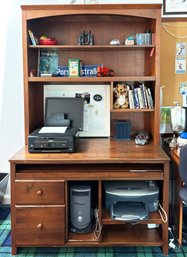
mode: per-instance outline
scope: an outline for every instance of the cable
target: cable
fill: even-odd
[[[164,210],[160,203],[158,203],[158,207],[159,206],[161,210],[158,209],[158,211],[163,222],[166,223],[168,220],[166,211]],[[165,217],[165,219],[162,214],[162,213],[163,211],[163,213]],[[162,211],[162,212],[161,213],[161,211]]]
[[[178,36],[169,31],[166,27],[167,26],[171,26],[175,27],[176,26],[177,28],[177,25],[168,24],[162,23],[162,26],[168,34],[176,38],[182,39],[186,39],[187,38],[187,34],[186,36]],[[185,28],[187,25],[184,25]],[[182,27],[182,25],[179,26]]]
[[[101,234],[102,226],[100,223],[99,219],[99,215],[97,214],[99,214],[99,210],[98,209],[94,209],[95,223],[94,227],[94,231],[92,232],[94,232],[94,236],[96,240],[98,240]]]
[[[173,233],[171,228],[169,227],[168,226],[169,236],[173,237],[168,239],[170,240],[169,241],[168,244],[170,248],[175,249],[176,247],[177,242],[176,239],[175,235]]]

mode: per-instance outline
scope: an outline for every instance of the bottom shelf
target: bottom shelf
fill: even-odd
[[[98,240],[94,238],[94,233],[84,234],[73,233],[69,232],[68,244],[73,245],[95,245],[99,244],[100,246],[102,245],[119,246],[117,245],[140,246],[163,246],[162,233],[162,231],[161,226],[156,228],[153,228],[149,229],[146,224],[139,224],[135,225],[129,224],[123,224],[125,225],[119,224],[121,225],[105,225],[102,227],[101,236]]]
[[[112,245],[117,244],[115,245],[144,246],[162,246],[163,244],[161,229],[161,227],[153,228],[149,229],[146,224],[136,225],[128,224],[124,224],[126,225],[114,225],[104,226],[102,232],[102,244]]]
[[[94,232],[88,233],[77,233],[69,232],[69,235],[68,242],[76,243],[77,242],[84,242],[82,243],[89,242],[95,242],[93,243],[99,242],[97,241],[99,240],[95,239],[94,234]]]

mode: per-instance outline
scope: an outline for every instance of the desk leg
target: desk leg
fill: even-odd
[[[163,189],[163,207],[167,215],[167,222],[162,224],[163,246],[163,253],[164,255],[168,255],[168,234],[169,236],[168,229],[169,211],[169,163],[165,163],[164,166],[164,172]]]

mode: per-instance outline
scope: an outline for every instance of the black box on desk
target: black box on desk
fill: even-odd
[[[115,124],[115,139],[120,140],[130,140],[131,123],[129,120],[128,120],[124,120],[126,121],[116,121]]]

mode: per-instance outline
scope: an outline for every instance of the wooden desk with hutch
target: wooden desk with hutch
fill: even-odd
[[[159,146],[160,89],[160,38],[161,4],[98,4],[96,5],[21,5],[22,11],[24,96],[25,138],[25,147],[10,159],[11,167],[11,204],[12,226],[12,254],[16,253],[17,247],[42,246],[149,246],[162,246],[164,255],[168,253],[168,221],[164,224],[158,212],[151,213],[149,219],[134,225],[121,221],[112,220],[103,205],[103,182],[109,180],[156,180],[159,186],[159,201],[168,215],[169,173],[169,159]],[[44,126],[44,85],[78,85],[83,84],[91,85],[110,85],[110,112],[111,138],[105,139],[80,139],[79,147],[76,153],[69,154],[65,153],[61,154],[47,153],[28,154],[28,135],[38,128]],[[102,226],[101,236],[96,240],[92,233],[86,234],[71,233],[69,229],[69,187],[73,181],[94,181],[95,191],[99,212],[99,219]],[[89,65],[102,64],[114,70],[115,77],[41,77],[31,71],[37,71],[39,52],[44,48],[49,50],[58,48],[59,56],[59,65],[67,65],[69,59],[74,58],[81,59],[83,63]],[[113,109],[114,97],[113,93],[115,85],[122,82],[133,83],[140,82],[150,89],[154,104],[154,108],[130,109]],[[134,134],[140,131],[148,131],[152,137],[152,142],[145,146],[137,146],[133,141],[117,141],[113,139],[115,135],[114,125],[116,120],[131,120],[131,132]],[[152,37],[152,44],[142,45],[124,45],[125,38],[136,33],[144,33],[150,30]],[[32,30],[36,36],[45,35],[55,37],[58,41],[58,45],[50,46],[29,44],[28,29]],[[90,30],[94,35],[95,45],[78,45],[78,38],[82,30]],[[121,40],[121,45],[110,45],[110,41],[115,38]],[[158,228],[149,229],[146,224],[159,224]]]

